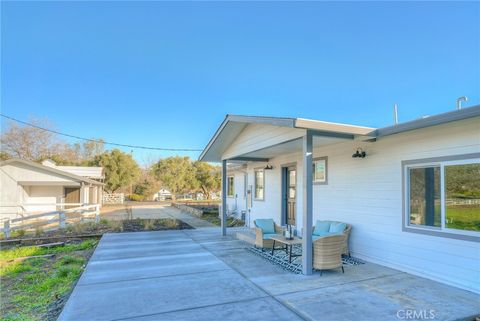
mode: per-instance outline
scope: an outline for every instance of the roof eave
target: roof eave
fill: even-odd
[[[378,129],[374,133],[374,137],[383,137],[404,132],[433,126],[461,120],[480,116],[480,105],[476,105],[474,106],[465,108],[444,113],[415,120],[407,122]]]
[[[6,165],[8,164],[17,162],[32,166],[37,168],[42,169],[61,175],[80,181],[85,182],[91,184],[104,186],[105,184],[97,181],[86,178],[67,172],[51,167],[40,164],[34,162],[21,159],[13,158],[15,159],[10,159],[0,162],[0,166]]]

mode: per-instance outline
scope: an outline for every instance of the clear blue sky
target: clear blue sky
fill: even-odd
[[[300,117],[378,127],[392,124],[392,105],[398,102],[400,122],[455,109],[455,98],[465,95],[470,98],[468,105],[480,104],[480,2],[408,2],[316,2],[262,2],[134,2],[1,2],[1,100],[3,113],[24,120],[30,115],[49,118],[59,130],[73,134],[130,144],[184,148],[203,148],[227,113]],[[148,153],[135,151],[134,156],[142,162]],[[153,157],[163,157],[171,154],[152,152]]]

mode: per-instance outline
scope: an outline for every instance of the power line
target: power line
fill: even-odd
[[[137,149],[155,150],[162,151],[176,151],[195,152],[204,151],[201,149],[193,149],[173,148],[169,148],[151,147],[136,145],[123,144],[111,142],[100,140],[91,139],[74,135],[64,133],[49,129],[38,126],[27,122],[22,121],[17,119],[0,113],[1,116],[7,119],[35,128],[56,134],[67,137],[86,141],[102,143],[106,145],[111,145],[115,146],[132,148]]]

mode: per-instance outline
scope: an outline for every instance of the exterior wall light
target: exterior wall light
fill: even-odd
[[[365,158],[366,156],[366,152],[361,149],[362,148],[357,148],[356,152],[351,156],[354,158]]]

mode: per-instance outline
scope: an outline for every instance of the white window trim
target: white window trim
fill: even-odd
[[[480,232],[476,231],[472,231],[453,229],[445,227],[446,208],[445,203],[445,166],[480,163],[480,153],[473,154],[461,155],[434,158],[426,160],[418,160],[402,161],[403,200],[402,230],[406,232],[412,232],[459,239],[480,242]],[[409,201],[410,197],[409,193],[410,189],[410,180],[409,169],[414,168],[424,168],[426,167],[440,167],[440,181],[441,195],[440,199],[441,205],[441,226],[437,227],[416,225],[410,225]]]
[[[264,168],[258,168],[254,169],[254,192],[253,190],[254,196],[254,200],[257,201],[265,201],[265,172]],[[258,172],[262,172],[263,174],[263,198],[257,198],[257,182],[256,173]]]

